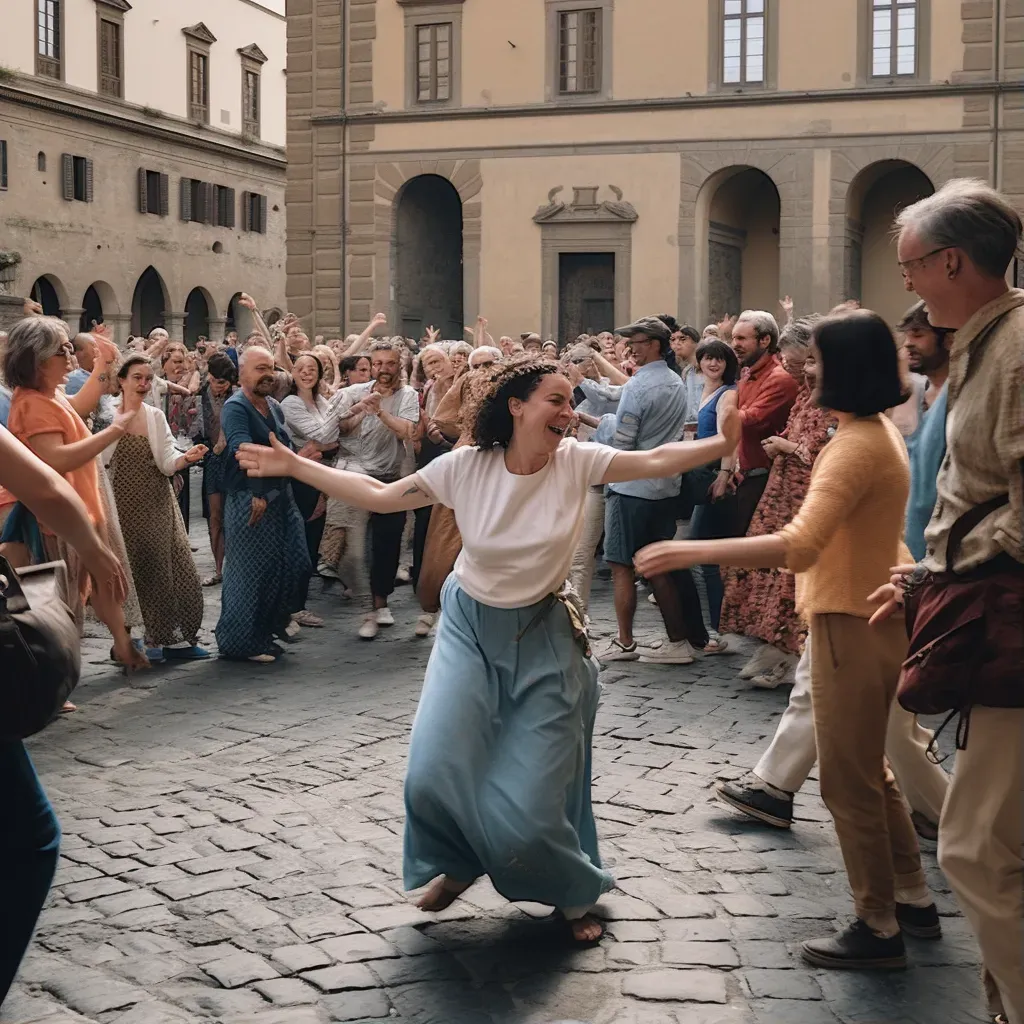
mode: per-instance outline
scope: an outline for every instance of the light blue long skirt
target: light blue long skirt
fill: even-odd
[[[601,866],[591,802],[591,744],[600,691],[596,663],[585,657],[573,634],[563,605],[546,601],[528,608],[499,609],[481,604],[465,593],[451,574],[442,590],[442,615],[412,733],[405,790],[404,882],[407,890],[422,887],[441,874],[465,883],[486,874],[500,893],[511,901],[532,901],[564,909],[589,907],[616,883]]]

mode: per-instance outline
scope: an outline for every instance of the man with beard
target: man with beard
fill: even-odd
[[[767,484],[771,462],[761,446],[766,438],[782,434],[798,391],[798,383],[783,367],[778,355],[779,327],[773,315],[764,311],[747,310],[740,315],[732,330],[732,345],[742,369],[737,391],[737,399],[742,426],[736,484],[736,531],[739,536],[745,535]]]
[[[372,404],[369,411],[358,424],[359,463],[364,472],[382,482],[389,483],[401,478],[406,452],[405,445],[413,439],[420,417],[419,397],[414,389],[401,384],[400,339],[375,341],[370,348],[372,381],[347,387],[338,405],[338,415],[344,419],[357,403],[367,400]],[[370,513],[367,536],[370,546],[370,585],[373,598],[373,612],[368,615],[358,632],[361,638],[369,640],[375,637],[379,627],[394,625],[394,618],[388,606],[388,598],[394,590],[407,513]]]
[[[917,402],[917,427],[906,440],[911,465],[911,489],[907,510],[905,540],[915,558],[922,559],[926,552],[924,532],[933,512],[937,497],[936,479],[946,450],[945,428],[950,350],[954,332],[934,327],[929,322],[923,299],[909,309],[896,327],[902,336],[910,370],[925,377],[928,385],[916,387],[911,401]]]
[[[274,638],[284,639],[293,613],[302,609],[304,585],[311,572],[303,521],[292,494],[291,482],[284,478],[249,479],[234,457],[241,443],[269,445],[272,433],[286,446],[293,447],[279,403],[271,397],[276,385],[274,357],[268,349],[253,345],[240,355],[239,390],[225,401],[220,419],[227,453],[223,478],[225,555],[222,594],[222,612],[215,631],[221,657],[264,664],[272,663],[284,652]],[[314,451],[309,445],[298,454],[312,458]]]

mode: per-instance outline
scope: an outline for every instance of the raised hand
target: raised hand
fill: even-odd
[[[291,476],[298,456],[280,442],[274,433],[270,433],[270,447],[248,443],[242,444],[236,454],[236,458],[241,468],[251,477],[282,477]]]
[[[371,321],[371,325],[375,328],[381,326],[386,325],[387,321],[386,314],[379,312],[375,313]]]
[[[256,306],[255,300],[251,296],[244,292],[237,300],[239,304],[248,309],[255,310]]]
[[[98,350],[98,357],[99,361],[104,367],[108,367],[117,363],[120,357],[120,352],[116,345],[106,337],[94,334]]]

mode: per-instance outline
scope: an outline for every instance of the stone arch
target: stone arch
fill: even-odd
[[[348,321],[352,327],[363,327],[373,312],[393,309],[392,298],[394,284],[392,254],[397,222],[397,200],[407,182],[422,175],[435,175],[447,180],[458,194],[462,204],[463,319],[465,323],[473,322],[480,311],[481,202],[477,198],[483,187],[479,160],[424,160],[380,163],[374,165],[374,194],[366,201],[353,199],[351,206],[352,223],[373,223],[373,241],[354,241],[350,247],[349,300]]]
[[[201,286],[197,286],[190,291],[185,302],[185,320],[183,329],[185,343],[190,348],[194,348],[200,336],[210,337],[210,321],[217,316],[215,303],[209,291]]]
[[[462,340],[465,323],[463,265],[463,214],[461,196],[448,179],[436,174],[422,174],[409,179],[396,194],[392,205],[393,225],[390,261],[392,303],[389,318],[398,334],[419,339],[427,326],[435,326],[445,339]]]
[[[255,331],[255,321],[251,312],[247,307],[241,305],[239,301],[243,293],[237,291],[229,301],[227,307],[225,326],[225,336],[232,331],[237,333],[239,342],[244,342],[248,335]]]
[[[133,294],[132,305],[132,333],[137,336],[147,336],[154,328],[165,326],[166,312],[171,309],[168,290],[163,277],[151,264],[142,273],[137,280]]]
[[[796,233],[798,192],[796,154],[791,150],[745,145],[689,151],[681,156],[682,180],[678,243],[680,247],[680,315],[694,320],[700,328],[711,316],[710,269],[710,248],[715,233],[712,229],[712,211],[715,198],[721,189],[742,174],[761,183],[765,178],[773,186],[778,198],[778,288],[791,294],[797,290],[796,252],[800,239]]]
[[[955,176],[955,138],[948,141],[917,142],[913,141],[851,146],[838,148],[832,152],[829,209],[829,290],[834,303],[851,296],[849,290],[858,276],[855,251],[850,248],[857,238],[856,222],[851,226],[851,211],[859,212],[867,191],[888,171],[903,167],[914,168],[936,189]],[[897,268],[892,265],[894,291],[902,288]]]
[[[47,273],[41,275],[34,281],[29,294],[30,298],[41,305],[45,315],[60,317],[63,310],[69,308],[68,291],[62,281],[54,274]]]
[[[94,281],[86,290],[82,299],[82,312],[80,318],[79,330],[84,332],[91,330],[94,321],[98,323],[105,323],[107,318],[112,315],[121,312],[113,287],[104,281]]]

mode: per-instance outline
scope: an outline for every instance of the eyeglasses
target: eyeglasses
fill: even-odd
[[[922,256],[898,262],[901,273],[905,279],[911,275],[915,264],[919,265],[922,270],[926,260],[940,253],[956,247],[952,246],[942,246],[922,255]]]

